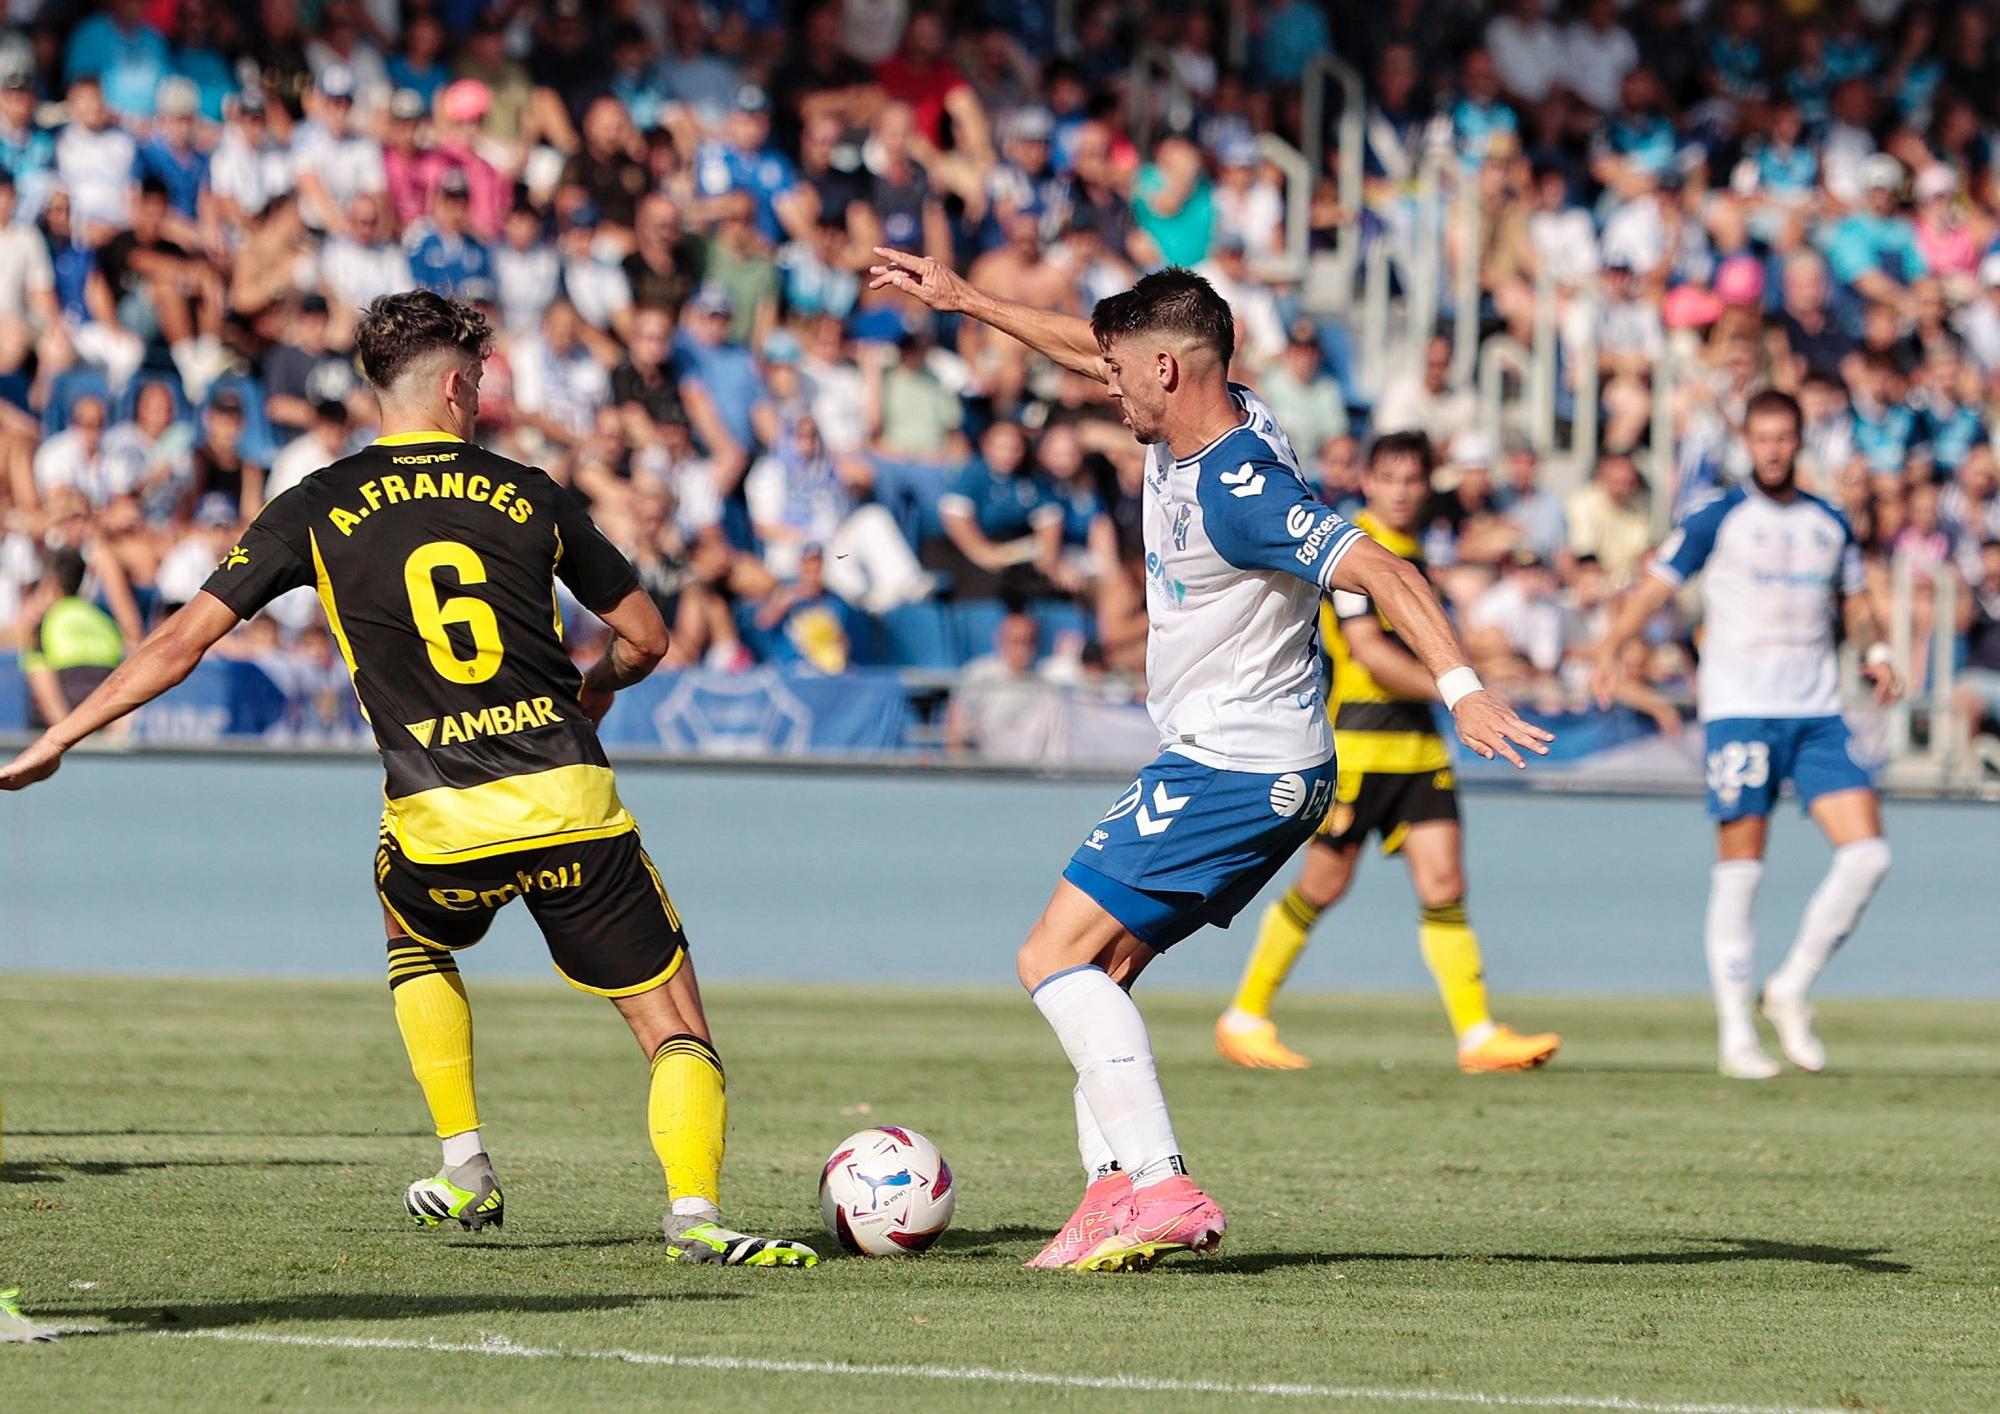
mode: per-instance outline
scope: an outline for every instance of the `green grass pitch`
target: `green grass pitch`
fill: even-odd
[[[609,1007],[557,985],[482,985],[470,958],[485,1127],[509,1200],[504,1234],[414,1231],[401,1214],[401,1187],[435,1167],[436,1151],[380,985],[0,978],[5,1147],[0,1186],[0,1276],[40,1318],[105,1330],[43,1347],[0,1347],[0,1406],[10,1409],[281,1408],[858,1408],[890,1401],[948,1408],[1441,1408],[1504,1396],[1544,1408],[1782,1407],[1976,1411],[2000,1408],[2000,1076],[1989,1005],[1829,1003],[1821,1017],[1838,1073],[1753,1086],[1715,1078],[1706,1008],[1693,1000],[1511,1002],[1509,1015],[1569,1036],[1558,1063],[1539,1075],[1457,1075],[1434,1004],[1422,998],[1298,998],[1286,1007],[1286,1036],[1321,1062],[1303,1075],[1227,1069],[1208,1048],[1216,999],[1163,993],[1145,999],[1184,1148],[1232,1220],[1224,1253],[1121,1278],[1019,1270],[1076,1197],[1067,1069],[1039,1018],[1016,994],[716,987],[710,1005],[731,1080],[728,1210],[750,1227],[817,1238],[817,1165],[845,1133],[874,1121],[912,1125],[941,1143],[963,1186],[954,1231],[932,1256],[897,1262],[830,1259],[814,1272],[723,1272],[670,1265],[656,1228],[664,1195],[643,1130],[645,1066]],[[797,1368],[819,1364],[931,1366],[933,1377]],[[1089,1384],[1122,1375],[1169,1383],[1155,1390]],[[670,1367],[605,1352],[701,1361]]]

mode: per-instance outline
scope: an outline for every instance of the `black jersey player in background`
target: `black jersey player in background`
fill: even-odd
[[[649,1128],[669,1185],[668,1250],[680,1260],[763,1266],[813,1265],[816,1256],[798,1243],[747,1236],[722,1226],[718,1205],[725,1122],[724,1087],[677,914],[625,808],[595,730],[618,690],[646,677],[667,651],[667,628],[627,562],[547,474],[469,444],[491,332],[477,311],[423,290],[376,299],[356,331],[361,364],[381,403],[383,436],[269,503],[198,594],[81,704],[0,772],[0,789],[19,789],[53,775],[68,748],[182,681],[211,646],[282,592],[315,588],[385,762],[386,806],[372,872],[388,931],[388,971],[397,1020],[445,1151],[441,1172],[408,1187],[405,1207],[420,1223],[500,1224],[504,1205],[479,1128],[473,1085],[471,1012],[453,955],[483,937],[497,908],[524,898],[564,979],[614,1002],[652,1063]],[[605,656],[580,676],[563,648],[557,579],[613,630]]]

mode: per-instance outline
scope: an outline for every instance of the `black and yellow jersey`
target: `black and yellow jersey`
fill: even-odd
[[[1408,698],[1385,689],[1350,653],[1339,623],[1373,614],[1386,637],[1397,643],[1395,630],[1367,596],[1349,591],[1336,591],[1322,604],[1322,638],[1333,665],[1331,708],[1340,774],[1400,774],[1431,773],[1449,766],[1450,757],[1433,717],[1429,698]],[[1353,522],[1385,548],[1422,568],[1422,549],[1419,540],[1392,529],[1364,510]]]
[[[546,474],[435,431],[389,436],[311,476],[267,505],[204,587],[245,619],[283,592],[314,586],[381,752],[386,772],[384,829],[415,863],[447,864],[548,845],[613,836],[633,829],[596,733],[577,705],[580,677],[564,646],[554,581],[559,577],[586,608],[606,611],[638,585],[632,566]]]

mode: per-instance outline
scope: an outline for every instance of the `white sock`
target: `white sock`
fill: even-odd
[[[1087,1183],[1095,1181],[1118,1169],[1117,1159],[1096,1120],[1080,1082],[1073,1091],[1079,1153]]]
[[[1758,1045],[1752,1009],[1752,973],[1756,943],[1753,916],[1755,897],[1763,870],[1762,860],[1721,860],[1712,867],[1705,935],[1705,948],[1718,1019],[1721,1050],[1727,1051]]]
[[[1033,1000],[1056,1033],[1078,1074],[1078,1087],[1120,1167],[1132,1176],[1136,1188],[1183,1171],[1178,1146],[1160,1086],[1145,1024],[1133,1000],[1100,967],[1084,965],[1053,974],[1034,991]]]
[[[480,1130],[475,1128],[442,1139],[443,1163],[447,1169],[460,1165],[485,1152]]]
[[[683,1197],[672,1200],[671,1213],[675,1218],[689,1220],[688,1226],[697,1221],[719,1222],[720,1214],[717,1205],[704,1197]]]
[[[1828,873],[1807,904],[1795,942],[1785,960],[1767,984],[1770,990],[1800,998],[1842,943],[1850,935],[1890,869],[1892,852],[1886,840],[1875,836],[1835,848]]]

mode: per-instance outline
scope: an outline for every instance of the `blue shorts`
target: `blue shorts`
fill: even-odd
[[[1849,789],[1873,787],[1872,775],[1852,754],[1851,734],[1840,716],[1805,718],[1731,718],[1706,722],[1706,773],[1708,812],[1718,822],[1769,815],[1783,781],[1791,779],[1804,809],[1821,796]]]
[[[1333,761],[1300,771],[1271,774],[1217,770],[1175,754],[1165,754],[1144,768],[1074,854],[1063,877],[1094,899],[1140,940],[1161,951],[1206,925],[1226,926],[1316,831],[1331,804],[1336,774]]]

